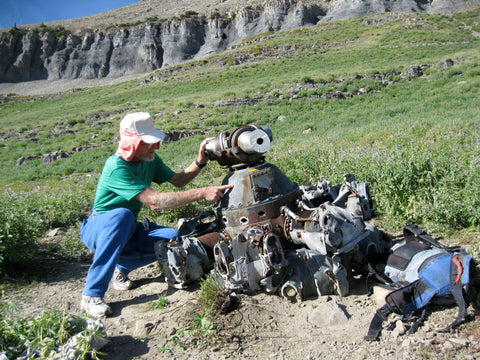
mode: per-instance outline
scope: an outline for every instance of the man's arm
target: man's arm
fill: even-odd
[[[203,140],[200,146],[197,157],[196,157],[195,161],[190,164],[187,168],[180,172],[175,174],[169,181],[172,185],[181,188],[185,186],[193,180],[199,173],[202,167],[208,162],[208,158],[205,154],[206,143],[212,140],[215,138],[208,138]]]
[[[224,185],[220,186],[216,186],[206,187],[178,192],[160,193],[155,191],[149,187],[134,197],[152,210],[163,210],[170,209],[185,205],[203,199],[209,201],[216,202],[224,197],[224,190],[232,188],[234,185]]]
[[[150,187],[137,194],[135,198],[151,209],[154,210],[161,210],[170,209],[185,205],[203,199],[209,201],[216,202],[223,198],[225,190],[233,187],[233,185],[224,185],[220,186],[212,186],[177,192],[160,193],[155,191]],[[194,162],[182,171],[173,175],[169,182],[177,187],[183,187],[189,183],[197,176],[204,164],[208,163],[208,159],[205,153],[206,143],[214,138],[207,138],[201,143],[197,157]]]
[[[191,182],[199,173],[201,169],[201,168],[197,166],[195,162],[194,162],[185,169],[180,172],[174,174],[172,178],[169,181],[171,184],[179,188],[181,188],[185,186]]]

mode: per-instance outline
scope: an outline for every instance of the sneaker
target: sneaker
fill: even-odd
[[[109,315],[113,312],[110,306],[106,304],[103,298],[99,297],[95,297],[87,296],[83,295],[80,306],[82,310],[86,312],[89,315],[93,317],[101,317]]]
[[[117,269],[115,269],[112,280],[112,284],[114,289],[116,290],[123,291],[131,289],[135,286],[134,282],[129,279],[128,275],[124,274]]]

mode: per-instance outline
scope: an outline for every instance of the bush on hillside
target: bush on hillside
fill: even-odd
[[[74,186],[69,188],[56,189],[55,193],[49,189],[26,191],[7,191],[0,196],[0,243],[0,274],[4,275],[17,267],[29,262],[36,253],[38,249],[37,239],[45,234],[50,228],[67,227],[76,223],[87,214],[90,209],[90,203],[92,195],[84,186]]]

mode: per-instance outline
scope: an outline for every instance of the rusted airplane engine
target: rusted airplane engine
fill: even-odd
[[[345,183],[334,186],[324,179],[312,186],[299,186],[286,177],[277,167],[265,161],[264,154],[269,150],[272,139],[271,129],[254,125],[239,127],[231,133],[225,132],[219,134],[206,146],[207,157],[230,169],[222,184],[234,185],[211,210],[181,224],[180,231],[185,234],[182,241],[174,238],[169,244],[160,244],[157,249],[160,264],[170,283],[177,286],[198,279],[200,272],[209,270],[205,263],[205,255],[210,259],[210,265],[226,289],[239,292],[262,290],[273,293],[279,291],[281,295],[292,301],[314,296],[336,293],[345,297],[349,291],[349,281],[353,272],[362,270],[370,256],[386,251],[378,230],[365,221],[374,216],[371,197],[367,184],[358,182],[352,175],[345,175]],[[202,222],[207,217],[214,217],[211,222]],[[200,250],[193,250],[192,245],[204,247]]]

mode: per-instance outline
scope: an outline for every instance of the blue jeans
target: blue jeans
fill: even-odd
[[[85,296],[104,297],[116,266],[124,275],[137,268],[151,263],[156,260],[154,245],[156,241],[168,241],[173,238],[182,235],[176,230],[151,223],[148,232],[144,230],[142,223],[137,221],[131,211],[125,208],[120,208],[104,213],[93,212],[91,216],[83,222],[80,232],[82,242],[94,253],[93,261],[88,271],[86,282],[83,292]]]

